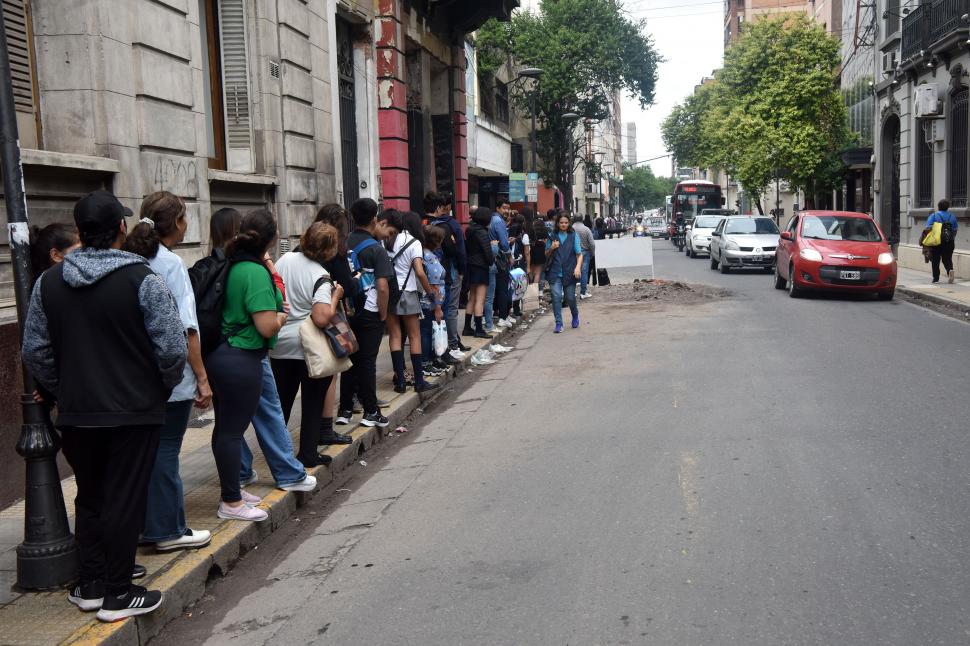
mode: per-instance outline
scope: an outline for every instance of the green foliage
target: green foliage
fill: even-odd
[[[664,141],[679,161],[693,166],[723,169],[740,181],[748,193],[758,198],[777,170],[792,187],[811,192],[828,190],[842,181],[839,154],[850,140],[845,105],[837,88],[840,41],[800,13],[764,18],[746,26],[741,38],[725,52],[724,67],[717,73],[715,82],[702,87],[671,113],[662,126]]]
[[[672,178],[655,176],[649,166],[633,167],[628,166],[623,171],[623,187],[620,193],[621,206],[625,211],[638,212],[664,206],[666,196],[672,194],[676,181]]]
[[[568,160],[570,125],[563,121],[562,115],[571,112],[596,121],[611,116],[614,95],[624,91],[645,106],[653,103],[659,57],[649,36],[645,35],[642,22],[630,20],[617,0],[542,0],[538,13],[517,12],[509,23],[488,22],[476,35],[480,72],[483,68],[482,55],[484,51],[485,69],[496,68],[507,60],[513,60],[517,66],[540,68],[545,72],[536,84],[527,79],[512,85],[511,95],[519,114],[529,115],[534,97],[539,129],[538,147],[546,168],[540,169],[546,177],[561,186],[566,186],[569,168],[576,168],[578,158]],[[576,151],[582,152],[585,148],[577,138]]]

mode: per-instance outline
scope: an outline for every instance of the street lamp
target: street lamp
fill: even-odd
[[[568,155],[567,161],[568,165],[567,169],[567,202],[569,210],[574,212],[573,199],[574,175],[574,159],[575,153],[572,126],[575,122],[582,118],[581,115],[571,112],[567,112],[560,117],[568,127],[567,132],[569,138]]]
[[[533,79],[534,83],[530,96],[531,120],[531,144],[532,172],[536,174],[537,181],[538,181],[537,158],[536,106],[536,98],[537,90],[535,86],[540,78],[544,73],[542,69],[534,67],[529,67],[521,69],[518,73],[518,78],[528,78]],[[537,213],[537,202],[533,202],[533,211]],[[538,185],[536,191],[536,201],[538,196]]]
[[[59,446],[59,439],[41,405],[33,400],[35,385],[29,370],[22,366],[23,390],[21,396],[22,426],[16,449],[26,462],[24,541],[17,548],[17,584],[24,589],[52,589],[71,582],[77,575],[79,563],[76,548],[69,526],[55,459]],[[29,300],[31,276],[28,224],[18,132],[6,33],[0,15],[0,161],[2,165],[4,198],[8,220],[10,253],[13,267],[15,296],[21,339]]]

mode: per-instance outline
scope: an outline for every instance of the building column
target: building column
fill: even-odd
[[[407,104],[405,81],[404,33],[401,20],[402,14],[402,0],[378,0],[376,49],[377,59],[378,124],[382,194],[384,207],[405,210],[410,210],[409,179]]]
[[[452,120],[454,136],[454,158],[453,163],[455,182],[454,209],[454,216],[461,222],[466,224],[469,220],[469,205],[467,129],[466,80],[467,59],[464,43],[451,48],[452,64],[449,70],[453,79],[453,111]]]

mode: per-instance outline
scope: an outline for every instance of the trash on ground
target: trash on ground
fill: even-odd
[[[342,489],[337,489],[336,492],[351,492],[351,490],[347,488],[340,488]]]
[[[369,464],[366,461],[362,460],[358,463],[362,466],[365,467]]]
[[[393,430],[395,431],[393,432],[401,434],[409,432],[408,431],[408,429],[404,426],[399,426]]]

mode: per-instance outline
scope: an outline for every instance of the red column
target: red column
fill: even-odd
[[[379,0],[376,21],[376,37],[378,109],[378,125],[383,203],[385,208],[410,209],[409,182],[407,103],[405,81],[404,37],[401,19],[402,14],[401,0]]]
[[[450,71],[453,75],[454,81],[454,112],[452,116],[455,135],[454,149],[455,153],[454,166],[456,195],[454,197],[454,215],[461,222],[466,224],[469,220],[467,141],[466,90],[465,86],[467,64],[464,46],[454,46],[452,50],[452,65]]]

